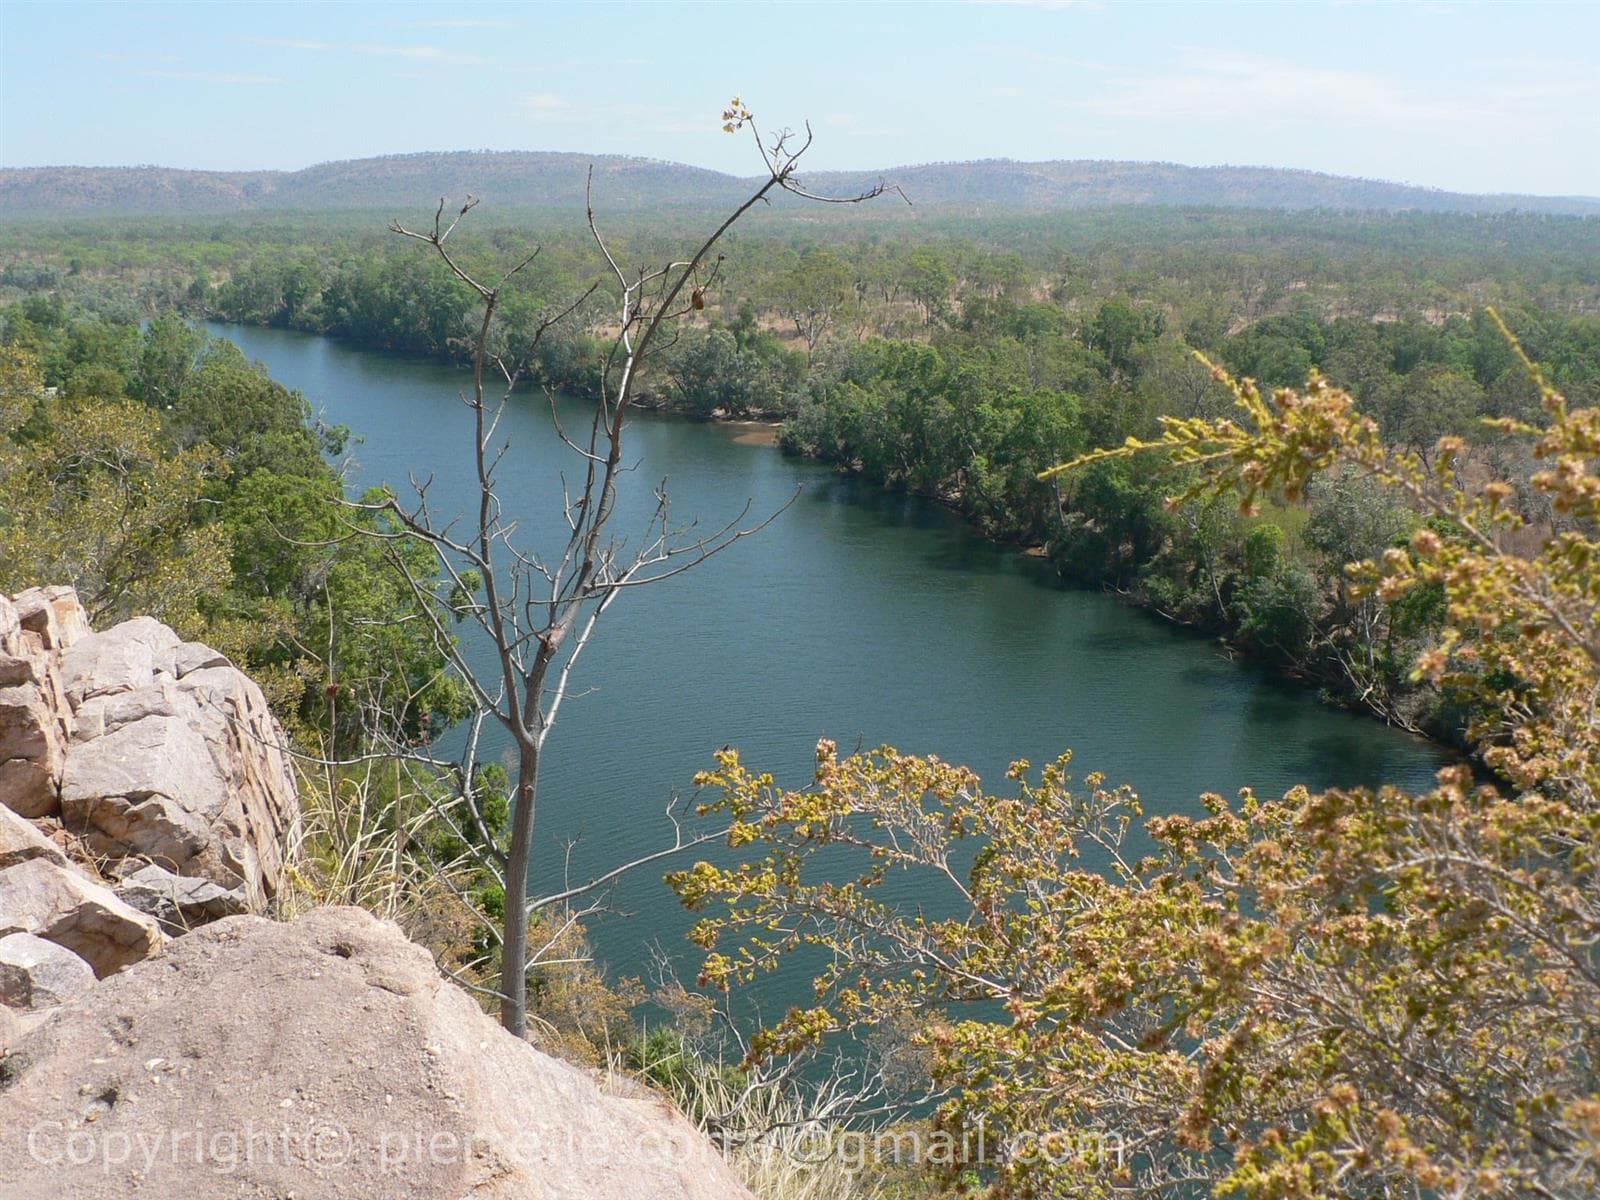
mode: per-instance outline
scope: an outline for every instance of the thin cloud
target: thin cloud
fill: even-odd
[[[566,110],[571,107],[570,102],[564,97],[555,93],[543,92],[527,94],[521,97],[520,102],[523,106],[538,112],[552,113]]]
[[[988,93],[991,97],[1008,99],[1022,97],[1025,93],[1020,87],[1010,86],[998,86],[989,88]]]
[[[709,133],[721,127],[715,113],[692,113],[666,106],[643,104],[620,104],[607,107],[607,112],[636,130],[646,133],[665,135],[693,135]]]
[[[1023,7],[1051,11],[1077,10],[1087,12],[1102,12],[1105,6],[1102,0],[967,0],[968,3],[987,6]]]
[[[114,52],[95,52],[92,57],[98,61],[113,62],[171,63],[176,63],[182,60],[176,56],[169,54],[154,55],[144,54],[134,54]]]
[[[542,92],[522,95],[517,102],[539,123],[590,127],[608,133],[624,130],[632,134],[653,134],[664,135],[701,134],[716,129],[720,124],[713,114],[695,114],[669,106],[643,103],[618,103],[595,105],[575,105],[566,97],[556,93]]]
[[[460,18],[458,19],[437,19],[410,22],[409,26],[415,28],[463,29],[505,29],[513,27],[509,21],[486,19]]]
[[[1175,73],[1124,77],[1085,105],[1109,116],[1168,121],[1190,117],[1213,119],[1343,119],[1359,123],[1392,126],[1457,125],[1499,120],[1505,115],[1498,103],[1480,88],[1471,96],[1419,95],[1372,74],[1244,55],[1193,51],[1184,56],[1184,69]]]
[[[488,60],[435,45],[411,45],[367,42],[340,43],[308,39],[265,37],[250,37],[245,40],[251,44],[266,47],[320,53],[334,51],[372,56],[393,57],[416,61],[455,65],[480,65]]]
[[[334,43],[314,40],[270,37],[252,37],[247,39],[252,44],[266,47],[317,52],[325,52],[336,48]]]
[[[164,79],[225,85],[258,86],[282,85],[288,81],[282,78],[268,75],[223,73],[196,71],[171,71],[147,70],[139,73],[145,78]]]
[[[453,65],[478,65],[487,61],[480,57],[463,54],[432,45],[399,45],[376,43],[355,43],[349,48],[358,54],[395,57]]]
[[[1065,68],[1082,71],[1103,72],[1113,70],[1111,64],[1100,60],[1040,51],[1032,48],[991,43],[982,43],[974,47],[978,52],[989,56],[1009,59],[1052,69]]]

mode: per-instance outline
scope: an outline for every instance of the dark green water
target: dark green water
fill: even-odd
[[[1215,645],[1099,595],[1054,587],[1034,562],[981,540],[941,509],[879,492],[737,438],[737,430],[645,414],[631,427],[635,501],[666,475],[677,514],[716,527],[751,501],[755,514],[776,510],[801,486],[800,499],[767,530],[686,577],[625,596],[610,611],[578,674],[578,689],[550,742],[541,819],[540,891],[560,874],[560,843],[580,838],[572,859],[577,876],[663,844],[662,807],[725,742],[794,785],[806,782],[817,738],[829,736],[846,749],[886,744],[971,764],[998,788],[1005,765],[1018,756],[1041,762],[1071,747],[1078,766],[1136,786],[1149,812],[1196,811],[1202,791],[1280,793],[1291,785],[1424,784],[1445,759],[1437,749],[1366,719],[1323,707],[1309,693],[1226,659]],[[348,424],[361,437],[354,482],[405,485],[408,475],[434,475],[433,503],[439,512],[465,504],[471,432],[457,395],[465,380],[461,372],[348,349],[314,335],[215,325],[285,384],[303,391],[326,421]],[[514,446],[503,470],[508,508],[523,520],[531,540],[560,521],[558,471],[573,464],[552,434],[544,400],[531,394],[507,422]],[[623,888],[617,904],[631,915],[594,928],[596,949],[618,973],[638,973],[651,941],[688,959],[684,917],[654,871]],[[781,1004],[792,981],[774,981],[768,1002]],[[638,530],[636,502],[615,528]]]

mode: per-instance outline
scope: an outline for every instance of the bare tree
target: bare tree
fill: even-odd
[[[414,230],[395,222],[393,231],[426,244],[480,301],[481,313],[472,347],[472,385],[463,398],[473,425],[472,459],[477,485],[475,510],[457,519],[433,512],[428,499],[431,480],[412,478],[415,497],[404,504],[394,495],[365,506],[387,518],[392,562],[414,591],[440,651],[464,681],[475,705],[462,759],[452,771],[465,800],[472,832],[506,893],[499,995],[503,1026],[522,1037],[527,1029],[528,918],[541,905],[565,905],[633,868],[702,843],[715,834],[687,834],[675,818],[672,844],[584,883],[529,898],[530,866],[539,801],[539,774],[547,741],[571,689],[574,670],[606,610],[623,592],[682,574],[766,526],[778,513],[750,521],[749,506],[715,531],[673,524],[664,484],[655,488],[655,507],[646,532],[630,549],[611,529],[623,474],[628,412],[653,345],[664,329],[702,306],[722,262],[713,252],[723,235],[750,210],[782,192],[826,203],[858,203],[888,191],[884,184],[852,197],[818,197],[805,189],[794,172],[813,139],[784,131],[764,142],[747,108],[736,98],[722,118],[728,133],[750,128],[768,175],[686,258],[630,272],[617,262],[595,219],[591,173],[587,225],[606,266],[606,276],[570,305],[541,319],[522,362],[507,362],[490,349],[503,290],[539,251],[489,283],[464,268],[449,240],[476,201],[470,198],[448,222],[442,200],[430,229]],[[553,554],[545,555],[517,540],[517,520],[503,506],[496,474],[509,447],[499,430],[508,402],[538,341],[596,294],[609,294],[615,305],[615,328],[586,432],[569,435],[550,396],[554,427],[577,464],[573,479],[563,478],[565,538]],[[488,723],[503,728],[513,747],[509,836],[502,844],[492,835],[473,787],[479,735]],[[399,550],[408,541],[433,549],[445,586],[419,575]],[[452,631],[458,623],[493,648],[493,666],[476,669]],[[500,398],[487,399],[492,377]]]

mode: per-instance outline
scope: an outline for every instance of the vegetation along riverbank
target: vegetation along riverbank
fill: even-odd
[[[1232,404],[1192,350],[1271,387],[1299,384],[1314,367],[1349,389],[1395,443],[1427,452],[1445,434],[1468,438],[1470,472],[1515,468],[1519,447],[1484,427],[1482,418],[1527,417],[1538,398],[1482,307],[1497,301],[1528,349],[1570,394],[1586,399],[1600,386],[1600,281],[1579,265],[1600,260],[1600,220],[1527,215],[1323,213],[1130,208],[1030,216],[946,217],[919,227],[885,221],[757,224],[706,284],[704,305],[651,366],[638,402],[699,418],[762,422],[750,433],[800,455],[952,507],[990,536],[1046,555],[1064,581],[1108,590],[1180,624],[1204,630],[1342,703],[1445,740],[1457,740],[1463,716],[1409,668],[1417,648],[1439,628],[1438,595],[1422,592],[1391,603],[1351,587],[1342,565],[1405,543],[1425,516],[1352,473],[1321,478],[1297,501],[1242,515],[1226,502],[1170,511],[1164,501],[1185,486],[1185,469],[1103,462],[1068,480],[1039,481],[1040,470],[1086,450],[1154,434],[1159,417],[1218,417]],[[377,350],[459,361],[470,336],[470,296],[450,277],[352,214],[248,219],[201,232],[194,217],[111,221],[90,248],[69,225],[25,224],[0,283],[18,299],[6,318],[9,343],[37,344],[48,381],[79,392],[144,370],[98,349],[129,337],[127,323],[162,311],[318,332]],[[541,251],[503,303],[495,346],[514,357],[543,313],[580,295],[596,264],[585,242],[542,218],[492,213],[465,257]],[[539,340],[531,373],[538,385],[593,395],[607,318],[599,309]],[[672,217],[629,225],[627,238],[646,247],[671,237]],[[1533,528],[1548,528],[1553,516],[1528,495]],[[1427,273],[1396,271],[1397,255],[1427,261]]]

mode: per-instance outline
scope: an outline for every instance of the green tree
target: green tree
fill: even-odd
[[[908,254],[902,273],[906,289],[923,311],[925,325],[929,326],[946,311],[950,293],[956,279],[945,257],[935,248],[919,247]]]
[[[1475,431],[1474,424],[1484,408],[1484,393],[1472,378],[1455,368],[1442,365],[1421,366],[1409,374],[1397,395],[1377,415],[1385,438],[1426,458],[1441,434],[1464,435]]]
[[[1120,298],[1113,298],[1103,302],[1098,308],[1086,331],[1086,342],[1102,354],[1110,365],[1115,377],[1126,377],[1134,372],[1136,352],[1143,346],[1156,340],[1166,326],[1161,312],[1146,306],[1138,306]]]
[[[855,282],[846,264],[830,251],[819,246],[807,250],[794,267],[780,275],[775,285],[775,305],[779,313],[794,325],[796,333],[805,342],[807,364],[811,362],[820,339],[828,333],[840,313],[855,297]]]
[[[158,317],[151,321],[143,339],[141,355],[134,378],[130,382],[130,394],[158,410],[174,405],[194,369],[196,361],[205,343],[205,334],[173,314]]]
[[[124,400],[62,399],[37,407],[43,379],[31,357],[13,351],[0,373],[0,587],[13,592],[47,580],[76,586],[92,621],[100,622],[148,612],[194,637],[205,627],[201,609],[207,599],[226,591],[231,581],[228,541],[220,527],[199,520],[199,506],[212,483],[226,476],[226,465],[208,444],[174,451],[163,436],[159,417],[145,406]],[[27,438],[16,439],[27,421]]]
[[[770,334],[763,338],[750,336],[741,339],[737,332],[715,327],[701,336],[686,335],[663,360],[675,409],[698,416],[710,416],[717,413],[730,417],[779,412],[785,408],[787,395],[803,374],[803,362],[791,363],[790,359],[800,360],[798,353],[787,352]]]

